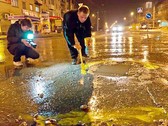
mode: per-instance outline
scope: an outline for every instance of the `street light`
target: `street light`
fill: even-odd
[[[132,23],[134,23],[134,17],[133,19],[134,13],[135,12],[131,12],[130,15],[132,19]]]
[[[134,16],[134,12],[131,12],[130,15],[133,16]]]
[[[80,8],[83,4],[84,3],[78,3],[78,5]]]
[[[117,20],[109,27],[111,28],[116,24],[117,24],[118,21]]]
[[[92,17],[95,17],[95,14],[92,14]]]
[[[105,29],[108,29],[108,24],[109,23],[105,22]]]

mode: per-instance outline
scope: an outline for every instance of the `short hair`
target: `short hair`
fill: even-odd
[[[81,5],[78,9],[78,12],[83,12],[85,14],[89,14],[90,12],[90,11],[89,7],[85,5]]]
[[[23,26],[27,26],[31,28],[32,26],[31,20],[29,19],[24,19],[22,20],[21,21],[21,25]]]

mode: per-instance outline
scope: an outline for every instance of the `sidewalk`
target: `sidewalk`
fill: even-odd
[[[53,37],[58,36],[56,37],[60,36],[61,38],[62,34],[63,33],[58,33],[52,32],[48,34],[41,33],[39,34],[35,34],[35,38],[42,38],[49,37]],[[0,35],[0,40],[6,39],[7,37],[7,35]]]

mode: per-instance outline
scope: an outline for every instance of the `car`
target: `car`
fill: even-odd
[[[123,27],[118,25],[119,26],[113,26],[111,29],[112,32],[122,32],[123,31]]]

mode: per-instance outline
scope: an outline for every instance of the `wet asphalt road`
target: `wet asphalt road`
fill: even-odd
[[[93,33],[93,41],[92,45],[89,49],[90,58],[86,60],[89,66],[88,74],[84,76],[80,74],[80,65],[72,66],[69,52],[64,39],[61,35],[45,38],[38,38],[35,40],[37,43],[37,48],[41,57],[30,65],[24,64],[23,68],[15,68],[12,64],[12,57],[6,49],[6,40],[0,40],[0,112],[0,126],[17,126],[25,120],[30,126],[33,121],[33,115],[37,113],[42,116],[42,123],[47,118],[53,118],[57,119],[58,123],[66,126],[71,125],[75,125],[80,121],[88,125],[127,125],[157,125],[167,123],[167,112],[168,108],[167,101],[168,101],[167,88],[168,83],[167,79],[168,71],[168,40],[167,42],[168,36],[166,33],[155,32],[151,32],[147,34],[143,32],[126,32],[122,33]],[[80,105],[88,105],[89,112],[85,113],[80,109]],[[21,61],[25,61],[24,56]],[[21,121],[16,121],[19,117]]]

